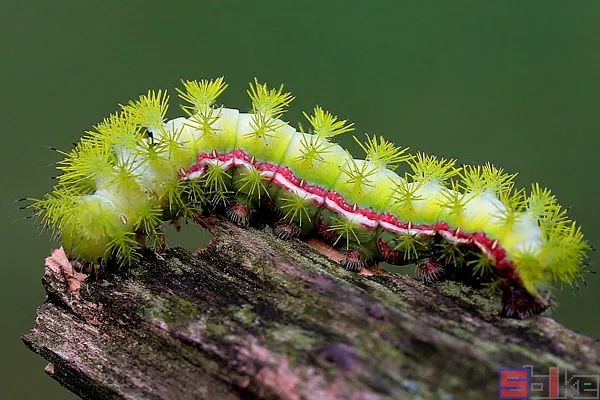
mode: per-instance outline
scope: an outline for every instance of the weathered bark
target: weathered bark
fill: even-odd
[[[47,267],[43,282],[49,297],[40,307],[34,328],[23,338],[27,346],[50,362],[47,373],[82,398],[214,399],[271,398],[296,399],[386,399],[391,398],[482,399],[497,398],[499,368],[532,364],[542,371],[553,365],[581,373],[600,374],[597,341],[572,332],[545,315],[522,321],[498,318],[500,299],[451,281],[427,287],[409,276],[387,274],[377,269],[360,275],[342,270],[308,245],[298,241],[284,242],[274,237],[269,229],[242,229],[212,216],[207,223],[215,236],[208,248],[195,255],[181,249],[169,249],[162,259],[149,254],[133,267],[85,281],[80,291],[68,290],[74,278]]]

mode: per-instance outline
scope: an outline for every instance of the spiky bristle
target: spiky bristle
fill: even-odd
[[[198,81],[194,80],[186,81],[182,81],[185,90],[177,89],[179,97],[191,104],[182,106],[183,109],[190,118],[193,126],[204,135],[208,136],[218,134],[214,127],[215,123],[221,115],[221,109],[215,108],[215,103],[218,97],[224,92],[228,85],[224,81],[222,76],[213,80],[202,80]]]
[[[227,180],[231,179],[231,176],[224,168],[217,164],[210,164],[203,175],[199,178],[203,185],[207,190],[206,194],[207,198],[211,199],[211,203],[226,205],[231,191],[228,190]]]
[[[240,174],[238,179],[239,187],[237,193],[240,194],[244,194],[250,198],[256,198],[260,201],[263,196],[268,196],[268,192],[264,177],[262,176],[261,171],[253,167],[243,170]]]
[[[123,110],[131,116],[132,121],[143,127],[154,129],[163,129],[163,123],[168,107],[169,95],[168,97],[167,91],[160,90],[156,91],[150,89],[147,94],[139,96],[137,100],[130,101],[127,105],[122,106]]]
[[[492,261],[488,256],[481,252],[472,252],[471,255],[474,258],[468,261],[467,260],[467,265],[472,268],[472,273],[473,277],[481,279],[488,278],[493,275],[493,265]]]
[[[285,213],[283,217],[284,220],[292,222],[296,222],[301,228],[303,223],[306,225],[306,223],[310,224],[312,222],[310,216],[308,212],[307,198],[294,195],[290,195],[282,198],[282,201],[286,204],[282,204],[280,207]]]
[[[344,217],[334,217],[333,219],[335,223],[331,224],[328,228],[328,232],[329,231],[336,234],[337,238],[333,244],[335,247],[341,239],[345,239],[345,249],[349,250],[351,242],[362,243],[358,233],[358,228],[354,222]]]
[[[415,219],[416,215],[416,210],[415,206],[416,202],[423,200],[425,198],[417,192],[419,191],[424,182],[418,182],[412,183],[408,181],[409,176],[405,176],[405,178],[398,181],[392,181],[393,187],[393,191],[392,195],[394,211],[403,217],[404,220],[411,221]]]
[[[409,147],[403,148],[398,147],[393,143],[380,136],[373,135],[372,137],[365,133],[366,138],[366,142],[361,142],[358,138],[354,137],[354,139],[365,153],[367,160],[380,167],[384,167],[393,170],[401,163],[411,160],[414,157],[408,153]]]
[[[440,206],[445,209],[447,214],[451,216],[456,220],[460,221],[464,214],[465,208],[468,202],[474,198],[470,197],[460,191],[458,185],[457,181],[451,181],[450,187],[445,190],[441,191],[442,198],[440,201]]]
[[[333,146],[333,144],[327,141],[321,140],[318,136],[312,135],[305,135],[301,137],[300,144],[300,149],[301,155],[296,157],[296,160],[303,162],[307,164],[310,164],[316,161],[324,162],[326,153],[328,153]]]
[[[346,133],[354,130],[354,123],[348,123],[347,120],[340,120],[329,112],[323,109],[319,106],[316,106],[313,111],[313,115],[308,115],[306,112],[302,113],[312,126],[313,133],[321,138],[326,139]]]
[[[215,104],[218,97],[225,91],[228,86],[224,81],[224,77],[220,77],[212,80],[203,79],[199,81],[195,80],[182,80],[184,90],[178,88],[176,89],[180,98],[191,104],[182,107],[185,112],[190,116],[200,113],[200,114],[204,113]]]
[[[460,169],[455,168],[456,160],[454,159],[448,159],[432,155],[428,155],[419,151],[415,156],[408,161],[413,173],[412,175],[415,181],[421,181],[425,182],[434,180],[442,184],[459,173]]]
[[[369,164],[365,162],[357,163],[355,159],[351,159],[341,170],[348,176],[347,183],[354,184],[358,188],[369,187],[373,187],[374,185],[371,178],[377,173],[377,167]]]
[[[278,121],[294,98],[291,93],[283,91],[283,85],[278,89],[269,89],[266,84],[260,84],[256,78],[253,85],[252,82],[247,92],[251,100],[253,116],[251,124],[253,131],[246,136],[254,136],[261,138],[271,137],[275,136],[275,131],[283,125]]]
[[[132,232],[120,231],[116,231],[113,236],[112,240],[108,243],[107,250],[107,255],[113,255],[121,265],[129,265],[140,257],[139,250],[139,245],[135,238],[135,234]]]
[[[498,168],[488,162],[482,166],[472,166],[468,165],[464,166],[460,174],[462,181],[461,186],[465,192],[473,192],[478,193],[487,190],[497,194],[509,192],[511,191],[514,184],[514,180],[517,174],[511,174],[504,172],[503,168]]]
[[[404,260],[418,260],[422,251],[425,247],[424,242],[420,239],[418,234],[402,234],[396,236],[396,242],[392,250],[403,253]]]
[[[91,141],[82,141],[72,150],[68,153],[62,153],[67,156],[57,163],[57,169],[62,172],[58,180],[60,186],[67,187],[72,191],[82,194],[88,193],[96,189],[96,177],[106,177],[112,174],[112,164],[115,160],[114,156],[108,147],[102,146]]]

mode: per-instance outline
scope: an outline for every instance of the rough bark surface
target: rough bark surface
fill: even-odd
[[[43,281],[47,295],[31,331],[22,338],[27,346],[50,362],[46,372],[77,395],[89,399],[255,399],[497,399],[499,368],[532,364],[541,371],[555,365],[579,373],[600,374],[598,341],[572,332],[545,315],[522,321],[498,318],[499,298],[450,281],[427,286],[408,276],[389,274],[375,268],[358,275],[341,269],[304,242],[278,240],[269,229],[242,229],[213,216],[204,221],[215,236],[207,248],[196,254],[175,247],[159,258],[149,253],[133,267],[85,281],[79,290],[73,275],[47,265]]]

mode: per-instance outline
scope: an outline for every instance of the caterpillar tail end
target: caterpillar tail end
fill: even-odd
[[[508,285],[502,288],[502,308],[500,314],[501,317],[517,319],[525,319],[542,313],[550,308],[552,304],[550,297],[547,293],[541,293],[537,296],[533,296],[524,288],[511,285]]]

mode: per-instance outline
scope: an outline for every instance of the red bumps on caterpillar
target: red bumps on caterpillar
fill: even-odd
[[[347,252],[342,266],[357,272],[368,262],[384,261],[396,265],[417,264],[420,276],[426,283],[442,279],[456,279],[499,287],[503,293],[502,316],[521,318],[544,311],[549,305],[546,290],[556,284],[570,284],[581,277],[589,248],[579,227],[569,219],[551,191],[534,184],[529,192],[515,187],[514,176],[492,165],[458,167],[455,160],[420,153],[412,154],[382,137],[367,134],[364,142],[355,137],[366,157],[358,160],[331,139],[353,130],[353,125],[316,106],[308,118],[310,132],[298,131],[281,118],[294,97],[282,88],[273,89],[255,81],[248,89],[252,111],[247,113],[215,105],[217,99],[227,86],[221,77],[213,80],[185,81],[177,93],[186,104],[182,108],[185,116],[166,121],[169,98],[165,91],[152,91],[127,104],[86,133],[57,166],[61,173],[52,192],[30,204],[44,225],[59,234],[68,256],[96,264],[110,259],[125,265],[136,259],[142,247],[156,248],[162,242],[161,223],[166,220],[189,219],[203,210],[223,209],[231,220],[244,227],[256,213],[278,214],[280,219],[274,222],[274,232],[281,238],[318,236]],[[394,172],[401,167],[405,173]]]

